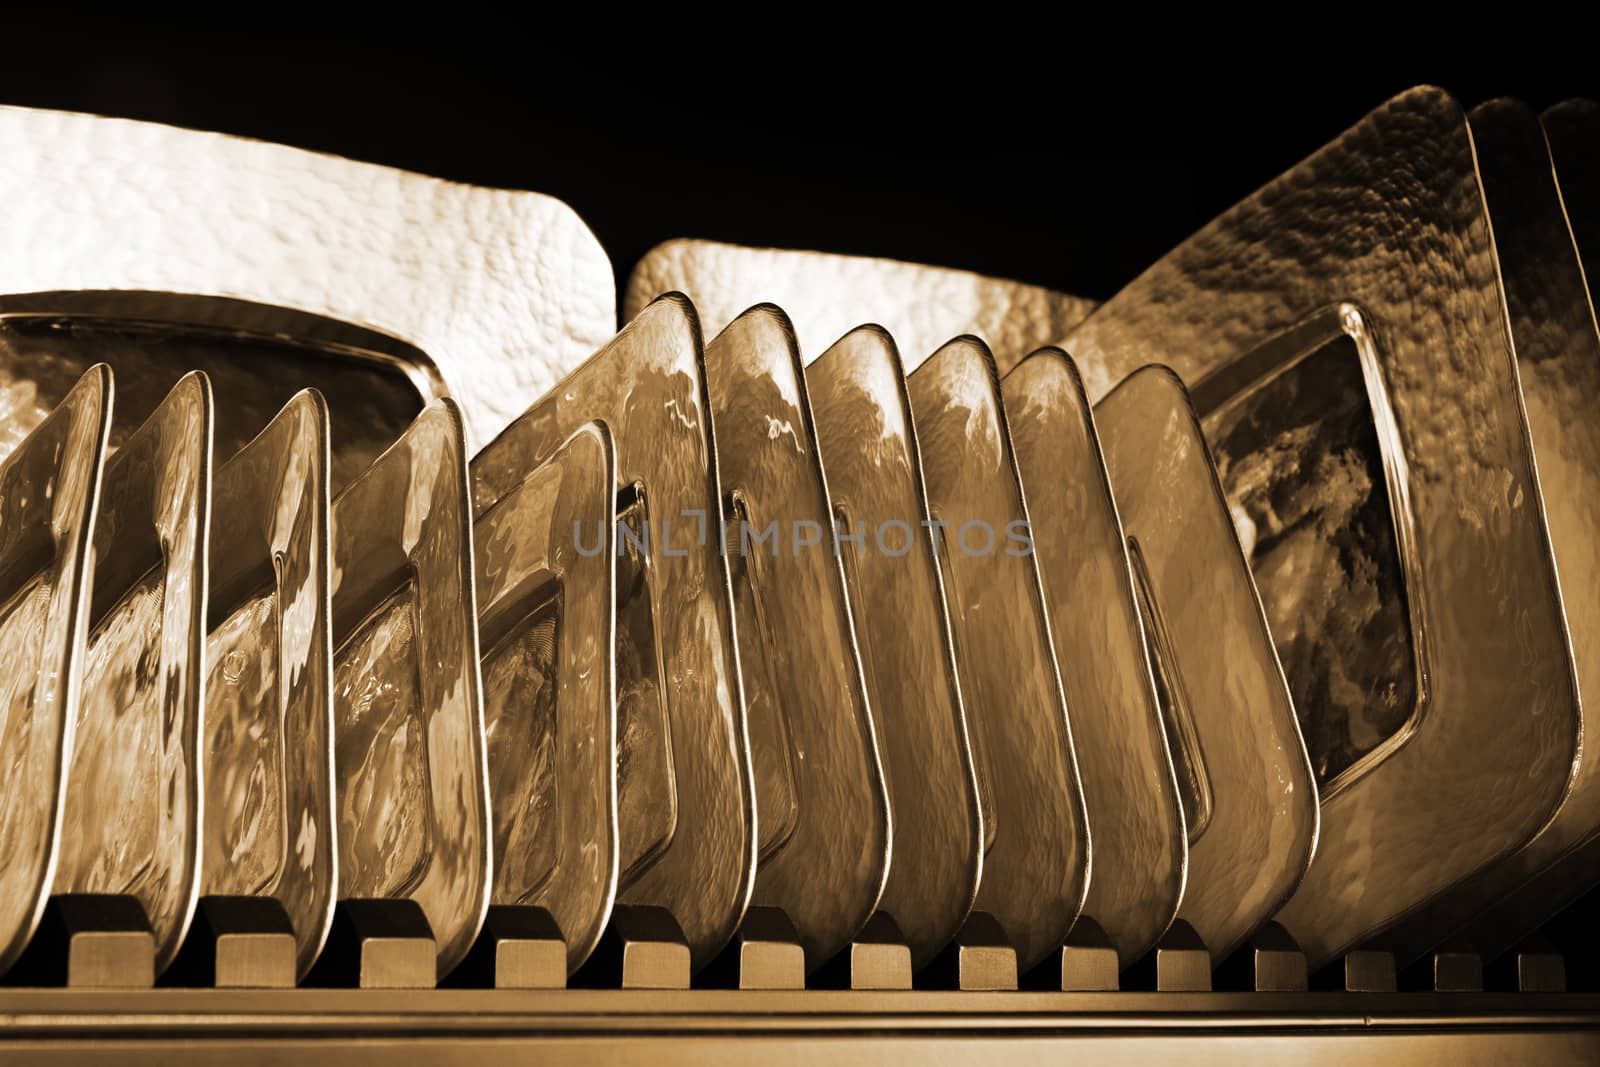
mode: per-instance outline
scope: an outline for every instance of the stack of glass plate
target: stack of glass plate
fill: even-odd
[[[1502,100],[1465,112],[1437,89],[1405,93],[1196,234],[1104,304],[910,264],[672,241],[639,264],[616,336],[605,255],[562,205],[206,135],[41,112],[0,115],[27,246],[1,246],[0,398],[0,636],[13,664],[0,704],[0,751],[14,783],[0,803],[0,968],[10,985],[75,987],[652,988],[1118,991],[1483,989],[1563,987],[1560,958],[1532,935],[1600,878],[1600,774],[1584,747],[1585,691],[1600,685],[1600,616],[1585,596],[1600,567],[1600,341],[1582,255],[1600,256],[1600,207],[1590,202],[1600,111],[1574,102],[1541,116]],[[58,206],[84,177],[72,154],[124,163],[135,149],[161,162],[138,169],[136,193],[198,180],[215,195],[150,221],[150,203],[100,202],[88,220]],[[966,1011],[937,998],[878,1002],[885,1013]],[[1033,999],[995,1011],[1063,1012],[1076,1002]],[[387,206],[377,181],[424,211]]]

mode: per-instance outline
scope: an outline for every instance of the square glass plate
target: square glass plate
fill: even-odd
[[[1501,99],[1476,107],[1469,116],[1485,199],[1490,212],[1512,338],[1577,677],[1585,739],[1600,736],[1600,604],[1590,592],[1600,583],[1600,423],[1592,415],[1600,404],[1600,339],[1584,269],[1574,242],[1590,196],[1583,165],[1568,151],[1552,162],[1552,150],[1571,144],[1558,114],[1548,141],[1538,116],[1523,104]],[[1493,959],[1600,880],[1589,853],[1600,849],[1600,759],[1590,741],[1580,756],[1570,793],[1552,822],[1522,849],[1451,890],[1397,930],[1392,940],[1402,958],[1417,955],[1487,910],[1472,926],[1472,947]],[[1600,122],[1589,135],[1600,147]],[[1576,162],[1570,174],[1562,163]]]
[[[880,327],[864,326],[849,332],[806,368],[805,374],[842,557],[854,626],[873,714],[883,739],[881,752],[894,828],[890,867],[878,909],[891,916],[910,950],[913,970],[924,967],[959,931],[974,901],[981,874],[984,842],[982,815],[938,560],[926,524],[929,513],[906,382],[894,341]],[[880,548],[879,532],[891,542]]]
[[[1018,969],[1026,971],[1063,944],[1080,911],[1090,879],[1090,836],[1079,773],[1023,496],[992,356],[980,340],[959,337],[938,350],[907,379],[929,504],[930,526],[943,571],[964,707],[969,719],[980,788],[987,793],[985,828],[990,841],[974,908],[997,919],[1016,952]]]
[[[756,864],[755,814],[727,564],[714,535],[721,499],[698,319],[686,299],[672,294],[652,303],[612,340],[490,443],[472,462],[474,502],[480,513],[493,505],[587,421],[605,422],[616,446],[618,495],[617,642],[619,828],[622,872],[618,898],[622,903],[661,906],[672,914],[690,947],[694,969],[706,964],[735,934],[749,900]]]
[[[1181,382],[1165,367],[1150,367],[1132,375],[1097,404],[1094,412],[1109,478],[1127,540],[1147,643],[1185,817],[1189,847],[1188,881],[1177,914],[1201,936],[1215,965],[1278,910],[1300,883],[1314,854],[1318,833],[1318,797],[1280,663],[1200,428]]]
[[[1057,349],[1041,349],[1012,369],[1002,381],[1002,393],[1032,525],[1031,532],[1072,727],[1094,846],[1092,873],[1083,912],[1102,928],[1125,967],[1145,955],[1169,926],[1183,897],[1188,858],[1185,818],[1148,656],[1125,538],[1105,468],[1091,408],[1073,362]]]
[[[0,464],[0,662],[6,665],[0,689],[0,759],[6,785],[0,792],[0,976],[16,961],[37,927],[52,887],[77,710],[82,690],[92,564],[90,550],[110,427],[113,396],[112,373],[106,365],[94,365]]]
[[[877,907],[889,865],[890,811],[856,643],[803,369],[788,320],[772,305],[759,305],[736,318],[706,348],[705,359],[718,451],[726,550],[733,583],[736,627],[756,799],[760,851],[752,904],[782,909],[793,924],[805,953],[808,972],[830,959],[847,945]]]
[[[197,371],[184,377],[106,464],[95,527],[90,624],[83,690],[72,742],[54,893],[129,894],[141,903],[154,936],[156,974],[163,972],[182,944],[198,898],[202,833],[202,729],[210,519],[212,406],[208,379]]]
[[[1551,816],[1565,793],[1577,740],[1577,696],[1485,208],[1465,114],[1445,93],[1421,88],[1392,99],[1303,163],[1219,217],[1107,302],[1062,343],[1082,368],[1092,398],[1143,363],[1167,362],[1192,389],[1288,675],[1324,798],[1318,858],[1280,917],[1316,967],[1390,927],[1428,900],[1527,842]],[[1309,334],[1283,334],[1325,311]]]
[[[331,927],[337,888],[334,793],[328,410],[319,392],[308,390],[297,394],[259,434],[218,469],[213,485],[210,545],[209,634],[206,644],[204,811],[201,895],[273,897],[281,903],[295,930],[298,976],[306,976]]]
[[[447,974],[462,960],[479,931],[490,900],[491,836],[480,678],[471,512],[462,424],[454,402],[444,399],[430,403],[396,443],[332,502],[335,747],[339,898],[410,899],[418,903],[436,938],[439,978]]]
[[[612,909],[619,876],[617,806],[615,647],[615,450],[605,425],[590,422],[474,520],[474,532],[488,768],[494,823],[494,905],[540,905],[554,918],[566,941],[569,975],[583,963],[599,940]]]

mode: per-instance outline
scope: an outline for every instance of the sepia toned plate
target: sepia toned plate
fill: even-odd
[[[304,978],[325,941],[332,922],[338,882],[334,790],[328,410],[319,392],[308,390],[296,395],[259,435],[217,470],[212,490],[205,698],[204,836],[202,842],[201,895],[277,898],[293,925],[298,974]]]
[[[990,842],[974,908],[996,918],[1016,952],[1018,970],[1028,970],[1063,943],[1081,908],[1090,879],[1090,834],[1066,707],[1028,525],[1029,517],[1015,463],[993,359],[981,341],[964,337],[948,342],[907,378],[927,491],[931,526],[943,572],[964,706],[970,724],[980,787],[987,794],[985,828]]]
[[[153,934],[157,975],[172,961],[182,943],[198,899],[202,834],[204,668],[212,475],[212,403],[207,377],[197,372],[184,377],[106,465],[95,528],[90,624],[83,688],[72,743],[54,893],[126,894],[139,900]]]
[[[57,860],[76,714],[82,690],[92,566],[90,554],[113,405],[112,371],[96,364],[68,391],[50,414],[14,447],[0,466],[0,660],[7,665],[0,686],[0,756],[7,784],[0,792],[0,976],[17,960],[38,925],[51,890]]]
[[[340,899],[411,899],[422,909],[436,939],[440,978],[458,965],[475,939],[488,907],[491,876],[491,834],[480,678],[471,511],[462,425],[454,402],[444,399],[430,403],[394,445],[332,502],[335,765]]]
[[[673,294],[658,300],[474,458],[471,471],[475,504],[481,510],[505,495],[584,423],[600,420],[611,430],[617,452],[618,517],[617,606],[618,797],[621,862],[620,903],[663,906],[679,924],[698,970],[733,937],[749,900],[756,865],[756,824],[728,571],[716,534],[721,501],[698,319],[687,299]]]
[[[879,258],[812,251],[748,247],[703,240],[677,239],[655,246],[634,267],[627,286],[622,314],[628,320],[662,292],[681,291],[695,303],[707,334],[714,334],[752,305],[769,301],[789,314],[802,354],[818,353],[861,322],[881,323],[917,363],[951,337],[968,333],[985,338],[1005,365],[1060,337],[1094,310],[1093,301],[1035,286],[954,269]]]
[[[1541,122],[1570,232],[1582,265],[1591,308],[1595,306],[1597,268],[1593,265],[1600,260],[1600,125],[1600,105],[1591,100],[1573,99],[1558,104],[1542,113]],[[1490,958],[1521,937],[1530,926],[1557,912],[1573,898],[1574,891],[1600,883],[1600,840],[1591,839],[1513,892],[1506,895],[1474,921],[1465,935],[1473,946]],[[1573,610],[1573,593],[1564,591],[1564,603],[1569,613]],[[1523,354],[1519,345],[1519,364]]]
[[[617,319],[613,268],[591,230],[564,202],[539,193],[482,188],[245,138],[86,114],[0,107],[0,195],[8,223],[0,229],[0,292],[135,290],[226,296],[364,325],[434,355],[444,387],[463,405],[469,445],[479,448],[611,335]],[[345,403],[377,399],[392,387],[382,375],[372,375],[372,395],[301,377],[299,370],[278,376],[260,425],[302,386],[322,388],[334,414],[335,456],[345,435],[360,433]],[[365,427],[383,448],[403,430],[421,403],[399,416],[374,404],[357,410],[383,418]]]
[[[216,407],[216,459],[225,462],[260,433],[277,412],[305,387],[318,388],[332,411],[333,492],[369,466],[429,400],[445,392],[443,380],[427,355],[407,343],[369,329],[309,313],[221,297],[141,291],[69,291],[0,295],[0,422],[0,450],[44,416],[89,364],[106,361],[123,383],[112,432],[114,448],[139,426],[182,375],[197,369],[208,374]]]
[[[1470,118],[1482,184],[1491,219],[1517,365],[1576,672],[1585,739],[1600,735],[1600,609],[1589,591],[1600,582],[1600,427],[1590,415],[1600,403],[1600,341],[1584,271],[1562,201],[1568,190],[1559,181],[1538,115],[1521,103],[1499,99],[1473,108]],[[1505,951],[1600,879],[1585,851],[1600,851],[1600,760],[1586,743],[1573,775],[1571,791],[1555,818],[1528,845],[1454,888],[1397,929],[1392,939],[1401,957],[1417,956],[1473,920],[1471,946],[1491,957]],[[1572,198],[1582,214],[1582,185]]]
[[[762,304],[741,314],[706,347],[705,358],[716,435],[748,735],[756,796],[759,860],[752,904],[782,909],[797,931],[810,971],[839,953],[871,916],[880,898],[889,864],[891,811],[834,535],[833,519],[800,358],[787,318],[777,308]]]
[[[1092,411],[1072,361],[1058,349],[1041,349],[1012,369],[1002,381],[1002,394],[1032,526],[1034,548],[1071,721],[1094,848],[1094,864],[1083,913],[1096,921],[1126,966],[1146,955],[1172,922],[1184,893],[1188,853],[1185,820],[1148,656],[1123,529],[1108,481]]]
[[[981,875],[984,838],[981,809],[938,560],[926,525],[929,515],[916,436],[898,350],[889,335],[877,326],[862,326],[848,333],[806,368],[805,375],[835,522],[870,705],[882,738],[881,752],[894,826],[891,862],[878,909],[892,917],[910,951],[913,970],[922,968],[957,934],[973,903]],[[880,547],[878,531],[895,541]],[[901,549],[901,527],[912,536]]]
[[[1527,842],[1553,814],[1565,791],[1577,736],[1576,695],[1490,235],[1465,113],[1438,89],[1416,89],[1392,99],[1324,148],[1199,231],[1069,333],[1062,346],[1078,361],[1092,400],[1143,363],[1167,362],[1193,391],[1290,685],[1324,802],[1319,856],[1281,919],[1316,966],[1389,928],[1433,897]],[[1310,335],[1283,336],[1322,311]],[[1490,792],[1505,792],[1504,803],[1481,803]]]
[[[1318,795],[1278,658],[1198,423],[1181,382],[1164,366],[1137,371],[1097,404],[1094,412],[1106,466],[1127,541],[1149,654],[1187,826],[1189,853],[1187,884],[1176,916],[1191,924],[1217,963],[1278,910],[1300,883],[1318,845]]]
[[[569,974],[581,965],[598,942],[612,909],[618,878],[615,650],[615,450],[605,424],[591,423],[580,427],[554,454],[501,497],[483,507],[473,525],[490,795],[494,822],[494,904],[543,906],[565,937]]]

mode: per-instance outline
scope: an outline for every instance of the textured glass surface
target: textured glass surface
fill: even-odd
[[[228,884],[244,894],[257,894],[267,890],[278,873],[283,852],[283,723],[280,717],[277,597],[269,592],[244,604],[208,637],[207,648],[207,801],[221,810],[207,813],[205,846],[208,866],[215,861],[229,868]]]
[[[1212,796],[1191,707],[1183,683],[1183,674],[1166,620],[1152,585],[1148,567],[1137,538],[1129,538],[1128,546],[1154,687],[1183,811],[1187,841],[1192,844],[1203,836],[1212,815]]]
[[[93,543],[92,623],[69,762],[54,887],[56,893],[129,894],[139,899],[154,935],[156,974],[170,964],[185,936],[198,893],[201,832],[202,660],[210,484],[211,402],[203,375],[183,377],[144,425],[127,439],[104,471]]]
[[[73,781],[93,784],[94,796],[69,796],[68,817],[63,830],[63,870],[77,872],[73,888],[79,892],[136,893],[145,903],[166,896],[165,887],[146,885],[162,830],[158,801],[164,789],[162,778],[162,705],[163,574],[157,569],[140,581],[94,630],[89,639],[85,690],[73,744]]]
[[[1168,368],[1153,365],[1132,374],[1096,405],[1095,418],[1109,477],[1141,590],[1153,667],[1163,688],[1164,716],[1187,805],[1199,826],[1191,829],[1187,880],[1177,915],[1192,927],[1216,959],[1223,959],[1287,901],[1311,863],[1319,828],[1318,796],[1292,704],[1212,461],[1185,388]]]
[[[1073,361],[1057,348],[1036,351],[1006,375],[1001,388],[1017,466],[1024,485],[1031,536],[1067,709],[1092,839],[1091,877],[1082,912],[1093,917],[1125,967],[1150,952],[1175,917],[1185,890],[1187,863],[1186,809],[1178,784],[1184,774],[1185,755],[1169,744],[1161,700],[1156,691],[1160,663],[1153,674],[1130,559],[1130,546],[1117,512],[1089,402]],[[1202,822],[1189,804],[1190,833]]]
[[[717,472],[727,501],[728,549],[756,802],[759,861],[751,906],[780,908],[793,924],[809,971],[841,951],[877,908],[888,871],[891,830],[888,797],[840,563],[824,537],[833,520],[802,365],[787,318],[768,304],[742,314],[705,347],[705,356],[717,447]]]
[[[616,565],[616,642],[618,801],[622,841],[621,867],[625,881],[648,866],[670,843],[674,829],[676,788],[673,779],[670,724],[658,681],[660,664],[650,577],[644,550],[650,525],[644,500],[638,497],[617,513],[618,530],[625,526],[633,532],[618,542]]]
[[[431,836],[427,730],[420,714],[422,705],[416,643],[415,588],[408,584],[379,607],[336,654],[334,699],[341,712],[336,748],[342,896],[351,897],[396,897],[406,895],[421,874],[429,853]]]
[[[33,580],[6,605],[0,623],[0,663],[7,667],[0,671],[0,760],[0,781],[21,782],[32,772],[37,731],[60,729],[53,720],[56,709],[48,702],[38,699],[38,675],[16,667],[32,660],[50,614],[51,586],[42,576]],[[42,837],[42,813],[29,792],[19,788],[4,788],[0,790],[0,856],[14,856],[21,843]],[[27,873],[19,862],[14,873],[19,877]],[[10,881],[0,874],[0,886],[8,885]]]
[[[868,326],[852,330],[808,366],[805,373],[835,523],[842,532],[839,547],[872,716],[885,742],[880,750],[893,816],[892,858],[879,909],[892,916],[911,954],[913,970],[926,966],[959,929],[977,892],[985,841],[977,778],[967,740],[946,606],[931,538],[920,531],[901,556],[878,550],[874,536],[887,520],[926,520],[928,509],[903,371],[894,342],[884,330]]]
[[[1240,539],[1251,564],[1319,785],[1326,785],[1402,729],[1416,707],[1416,670],[1402,574],[1377,435],[1355,344],[1342,335],[1205,420],[1206,427]]]
[[[0,458],[10,455],[43,420],[52,404],[47,405],[41,400],[37,382],[24,374],[19,376],[15,368],[0,364]]]
[[[487,747],[496,842],[503,843],[496,853],[496,864],[512,864],[512,868],[496,870],[497,883],[515,885],[529,897],[536,893],[555,870],[560,846],[561,821],[558,817],[558,791],[564,788],[557,775],[556,669],[561,611],[559,598],[554,598],[527,616],[484,656],[483,669]]]
[[[474,563],[482,662],[485,737],[493,827],[493,905],[542,907],[563,933],[569,974],[582,965],[600,939],[615,901],[619,878],[616,575],[613,516],[616,512],[615,448],[603,423],[581,427],[552,457],[524,472],[524,478],[477,517],[473,524]],[[594,530],[593,540],[576,536],[584,526]]]
[[[319,393],[299,393],[258,436],[216,471],[213,481],[208,579],[203,837],[201,895],[271,897],[281,904],[295,931],[299,974],[309,971],[331,926],[338,874],[333,810],[329,516],[326,478],[327,410]]]
[[[438,975],[448,974],[464,957],[482,925],[491,887],[491,837],[474,579],[473,533],[460,415],[453,401],[445,397],[430,403],[396,443],[332,502],[335,767],[340,897],[407,898],[419,905],[435,936]]]
[[[69,771],[71,733],[81,700],[88,630],[92,517],[100,496],[113,388],[110,368],[99,364],[86,373],[50,415],[0,463],[0,613],[0,951],[0,973],[25,949],[55,883]],[[11,403],[4,388],[0,386],[0,405]]]
[[[760,858],[764,861],[778,852],[791,838],[800,815],[794,760],[794,741],[784,693],[775,674],[775,666],[783,662],[782,634],[773,633],[763,593],[769,595],[773,581],[770,562],[753,540],[742,555],[730,546],[730,565],[745,695],[746,721],[755,784]],[[729,544],[734,545],[742,530],[748,528],[753,539],[760,528],[740,505],[729,519]]]
[[[1006,546],[1013,523],[1029,521],[991,352],[977,339],[959,338],[942,347],[907,378],[931,518],[949,524],[934,538],[944,567],[950,624],[956,636],[956,662],[980,782],[987,781],[994,813],[995,839],[986,856],[974,908],[996,918],[1015,948],[1019,970],[1037,965],[1063,944],[1082,907],[1090,880],[1090,831],[1037,563],[1033,553]],[[985,524],[996,539],[983,551],[983,538],[962,537],[972,523]]]

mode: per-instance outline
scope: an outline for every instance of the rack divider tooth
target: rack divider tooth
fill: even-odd
[[[420,906],[410,899],[350,899],[338,901],[327,942],[305,983],[314,987],[377,989],[427,989],[436,985],[438,959],[437,944],[427,919]]]
[[[680,926],[669,910],[658,906],[618,904],[614,907],[610,921],[596,949],[571,980],[570,985],[586,988],[635,990],[673,990],[690,988],[691,954]]]
[[[188,933],[172,966],[161,978],[162,984],[195,987],[238,988],[293,988],[297,983],[298,948],[292,923],[280,902],[271,897],[201,896]]]

